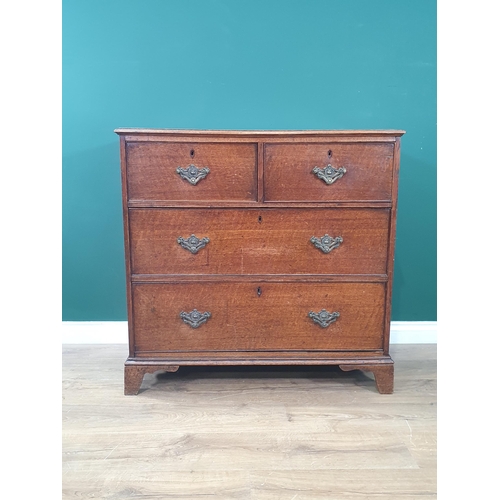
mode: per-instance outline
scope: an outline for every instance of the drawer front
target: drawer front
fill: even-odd
[[[320,144],[266,144],[264,152],[264,196],[267,201],[307,201],[311,202],[332,201],[391,201],[393,159],[394,147],[392,143],[322,143]]]
[[[246,209],[129,209],[132,274],[386,274],[390,209]],[[189,238],[195,236],[190,245]]]
[[[135,284],[132,289],[133,299],[135,347],[136,354],[200,351],[237,351],[322,350],[345,351],[382,349],[385,285],[380,283],[338,283],[332,284],[310,283],[219,283]],[[180,316],[184,312],[185,322]]]
[[[186,201],[223,200],[252,201],[257,199],[257,144],[218,143],[128,142],[126,147],[128,186],[128,200],[182,200]]]

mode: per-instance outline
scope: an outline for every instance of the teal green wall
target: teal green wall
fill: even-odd
[[[63,320],[126,320],[125,282],[118,139],[112,131],[118,127],[217,129],[368,129],[401,128],[408,132],[403,136],[392,320],[436,320],[436,0],[302,0],[63,0]]]

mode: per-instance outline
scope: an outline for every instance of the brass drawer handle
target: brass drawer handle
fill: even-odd
[[[198,169],[195,165],[191,164],[187,168],[183,168],[179,166],[176,171],[182,179],[186,180],[192,185],[196,185],[200,180],[205,178],[210,172],[210,170],[207,166],[200,169]]]
[[[320,249],[325,253],[330,253],[334,249],[340,246],[344,239],[340,236],[334,238],[326,234],[322,238],[318,238],[314,236],[309,240],[314,244],[315,247]]]
[[[193,233],[189,238],[185,239],[181,237],[177,237],[177,241],[181,246],[181,247],[189,251],[193,254],[195,254],[201,249],[205,247],[210,241],[208,237],[204,237],[201,239],[197,238]]]
[[[312,171],[319,179],[323,180],[326,184],[330,185],[342,177],[346,174],[346,167],[339,167],[338,169],[334,167],[330,164],[329,164],[322,169],[316,166],[314,167]]]
[[[211,317],[211,313],[207,312],[201,313],[194,308],[192,312],[187,313],[183,311],[180,314],[180,318],[187,324],[193,328],[197,328],[204,323]]]
[[[328,327],[331,323],[335,322],[338,317],[340,316],[340,312],[334,312],[330,313],[324,309],[317,313],[311,311],[307,314],[313,321],[315,323],[319,324],[323,328]]]

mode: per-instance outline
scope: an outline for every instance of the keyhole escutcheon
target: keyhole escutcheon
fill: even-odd
[[[330,150],[328,150],[328,156],[330,159],[332,155],[332,151]]]
[[[262,290],[260,286],[258,287],[257,288],[257,293],[258,297],[260,297],[262,293]]]
[[[192,158],[194,158],[195,152],[193,148],[190,152],[191,159]]]
[[[262,217],[260,214],[258,217],[258,222],[261,223],[262,223]]]

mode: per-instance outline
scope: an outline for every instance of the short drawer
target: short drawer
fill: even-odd
[[[140,201],[144,200],[209,201],[231,200],[244,201],[256,200],[257,192],[257,145],[252,143],[180,143],[139,141],[126,144],[128,200]]]
[[[394,144],[390,143],[315,143],[313,144],[266,144],[264,152],[264,196],[266,201],[290,201],[311,202],[334,201],[391,201]]]
[[[203,351],[241,351],[318,350],[347,351],[382,349],[385,287],[383,283],[336,283],[332,284],[310,283],[216,283],[136,284],[132,287],[134,317],[135,354],[148,353]]]
[[[385,274],[387,269],[388,234],[390,211],[384,208],[302,209],[168,209],[129,209],[132,274],[337,274]]]

